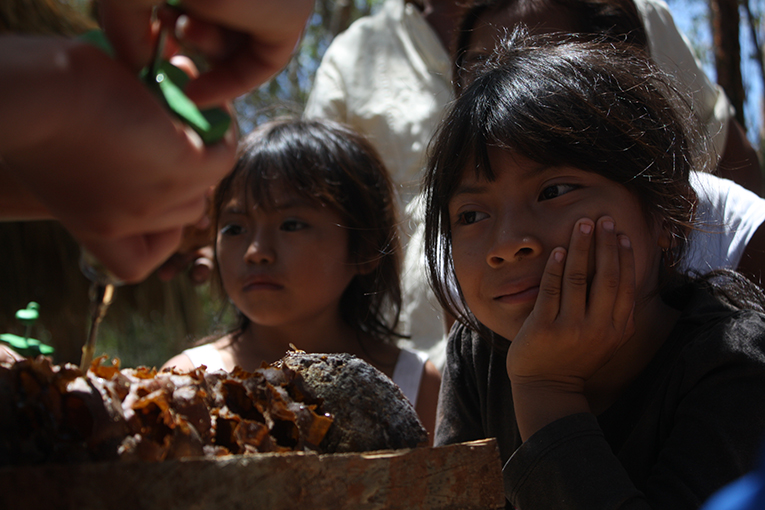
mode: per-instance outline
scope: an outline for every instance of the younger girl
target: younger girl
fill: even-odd
[[[240,367],[250,371],[280,358],[293,347],[310,352],[347,352],[362,358],[392,378],[412,402],[427,430],[433,432],[440,375],[433,365],[417,353],[394,346],[396,322],[401,301],[399,278],[399,243],[392,187],[377,153],[365,139],[339,124],[317,121],[277,120],[255,130],[243,143],[236,167],[216,188],[213,207],[216,230],[215,261],[219,283],[238,311],[239,323],[234,330],[215,341],[183,352],[165,364],[186,370],[205,364],[209,370]]]
[[[427,178],[426,246],[431,279],[441,303],[459,319],[450,336],[436,431],[436,445],[495,436],[500,445],[506,498],[519,509],[696,509],[712,492],[750,468],[765,428],[765,316],[742,306],[762,297],[751,283],[733,273],[695,280],[678,272],[696,198],[688,180],[693,163],[690,133],[670,100],[671,88],[644,58],[615,44],[527,40],[517,34],[477,69],[475,78],[453,105],[433,144]]]

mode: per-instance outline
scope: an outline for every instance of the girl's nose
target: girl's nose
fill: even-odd
[[[275,261],[276,254],[272,243],[265,234],[256,234],[250,243],[245,254],[245,262],[248,264],[269,264]]]
[[[494,242],[487,254],[487,262],[492,267],[498,267],[505,263],[523,260],[537,256],[542,253],[542,245],[537,235],[531,233],[534,229],[524,228],[519,228],[519,223],[511,225],[504,225],[497,229]]]

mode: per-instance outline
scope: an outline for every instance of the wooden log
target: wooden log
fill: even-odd
[[[504,496],[498,447],[494,438],[442,447],[326,455],[297,453],[232,456],[215,459],[184,459],[153,463],[88,463],[72,465],[50,465],[0,469],[0,509],[136,510],[151,509],[171,510],[306,509],[351,510],[406,509],[441,510],[504,509]]]

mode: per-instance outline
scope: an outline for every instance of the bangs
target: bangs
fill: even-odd
[[[346,209],[336,198],[343,195],[340,181],[337,175],[337,163],[324,151],[312,146],[312,139],[307,137],[296,143],[295,139],[284,136],[258,145],[258,151],[244,151],[240,156],[237,163],[229,177],[230,182],[224,195],[226,199],[231,198],[235,190],[242,190],[247,193],[246,200],[251,201],[251,205],[271,209],[277,205],[275,201],[278,195],[286,193],[319,205],[332,207],[344,216],[348,216]]]

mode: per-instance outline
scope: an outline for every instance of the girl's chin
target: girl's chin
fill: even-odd
[[[495,320],[487,322],[480,321],[493,332],[511,342],[517,335],[525,321],[525,316],[521,321],[514,320],[503,323],[501,323]]]

